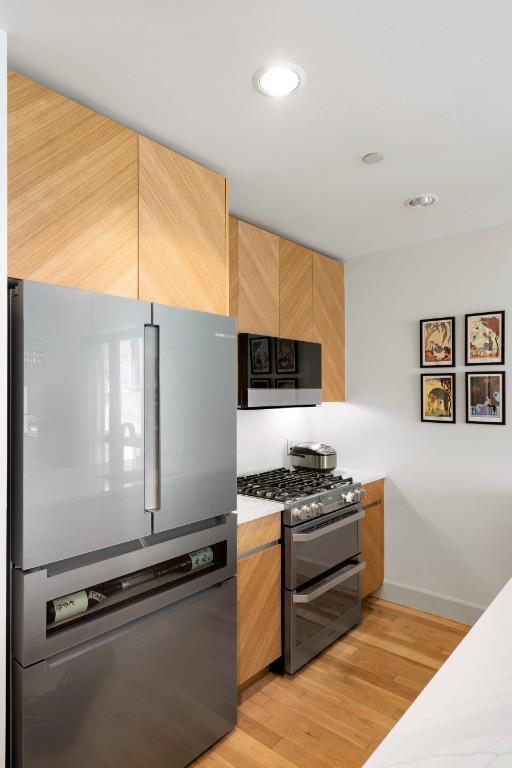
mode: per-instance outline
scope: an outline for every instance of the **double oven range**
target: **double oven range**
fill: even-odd
[[[282,502],[283,586],[283,652],[284,670],[292,674],[345,633],[361,622],[361,573],[366,565],[361,559],[361,521],[365,514],[360,502],[364,497],[364,490],[350,478],[343,478],[339,472],[321,472],[281,468],[237,478],[238,493]]]

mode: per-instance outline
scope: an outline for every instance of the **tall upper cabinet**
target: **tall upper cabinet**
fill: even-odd
[[[144,300],[220,314],[228,314],[228,279],[227,182],[225,178],[140,135],[139,140],[139,271],[139,297]]]
[[[228,314],[228,216],[227,179],[12,71],[8,82],[8,174],[9,216],[8,275],[221,314]]]
[[[229,223],[230,305],[230,315],[237,317],[237,328],[239,332],[247,332],[273,336],[279,336],[279,237],[245,222],[230,217]]]
[[[12,276],[136,298],[138,261],[138,194],[137,135],[112,121],[14,72],[10,72],[8,79],[8,273]]]
[[[341,402],[345,400],[345,333],[344,310],[344,266],[339,262],[314,252],[313,257],[313,340],[322,344],[322,398],[324,402],[330,401]]]

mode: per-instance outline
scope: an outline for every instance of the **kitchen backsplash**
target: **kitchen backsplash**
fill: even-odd
[[[247,411],[237,411],[237,475],[250,472],[290,465],[287,453],[287,439],[290,438],[298,442],[309,440],[309,408],[282,408],[274,409]]]

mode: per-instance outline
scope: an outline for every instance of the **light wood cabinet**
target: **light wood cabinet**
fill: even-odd
[[[333,401],[340,402],[345,400],[345,334],[344,311],[344,268],[342,263],[314,252],[313,257],[313,340],[322,343],[322,398],[323,402]]]
[[[9,72],[8,83],[8,274],[15,278],[22,278],[130,297],[137,298],[138,242],[138,198],[137,135],[112,121],[14,72]]]
[[[282,655],[281,622],[281,545],[273,542],[278,542],[281,534],[280,513],[276,513],[238,526],[238,552],[239,556],[237,574],[238,604],[238,686],[242,685],[266,668]],[[266,545],[270,545],[260,551],[250,552]]]
[[[279,280],[280,292],[279,297],[280,325],[279,336],[286,338],[298,339],[305,341],[313,341],[313,251],[283,238],[279,238]]]
[[[227,184],[226,179],[145,137],[139,136],[139,299],[220,314],[227,314],[229,304],[228,289]]]
[[[365,517],[362,522],[362,530],[361,555],[367,566],[362,573],[362,598],[367,597],[382,586],[384,579],[384,480],[380,480],[363,485],[367,495],[362,504],[365,513]]]
[[[229,314],[237,318],[237,331],[273,336],[279,336],[279,237],[242,221],[230,217],[229,229],[230,247]]]

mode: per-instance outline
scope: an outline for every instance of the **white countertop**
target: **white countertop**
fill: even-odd
[[[237,524],[240,524],[251,521],[282,510],[284,504],[264,499],[240,495],[237,495],[237,508],[236,512],[238,516]],[[368,483],[387,477],[385,472],[365,470],[355,470],[343,468],[336,470],[341,471],[343,476],[351,476],[355,482]]]
[[[241,524],[247,522],[269,515],[276,512],[279,512],[284,508],[282,503],[256,497],[237,495],[237,508],[236,512],[238,517],[237,524]]]
[[[505,586],[461,643],[365,764],[364,768],[486,768],[512,768],[512,579]]]

